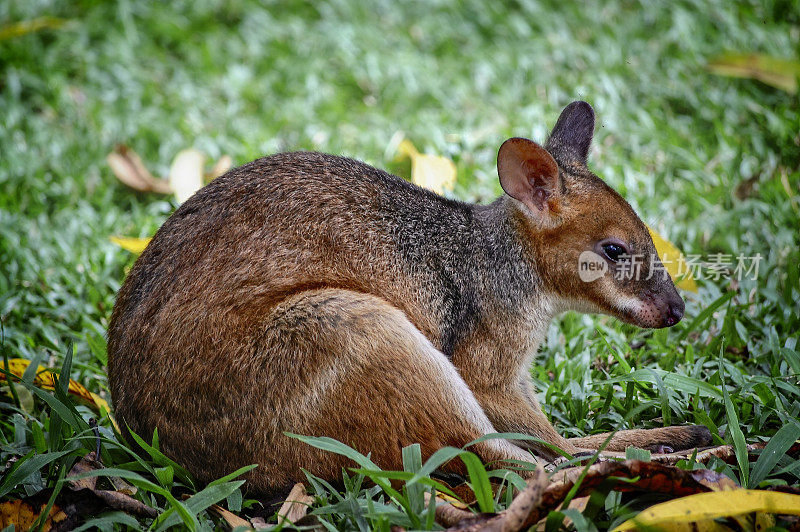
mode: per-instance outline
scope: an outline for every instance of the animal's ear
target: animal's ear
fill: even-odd
[[[498,154],[498,172],[501,186],[508,195],[522,202],[535,214],[544,214],[548,205],[548,200],[559,192],[559,171],[557,163],[546,149],[531,140],[520,138],[510,138],[501,145]]]
[[[553,153],[564,163],[579,163],[585,166],[590,145],[592,140],[595,123],[595,114],[591,105],[583,101],[575,101],[568,105],[562,112],[550,135],[546,145],[548,150]]]

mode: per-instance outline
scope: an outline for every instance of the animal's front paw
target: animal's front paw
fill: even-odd
[[[655,454],[667,454],[675,452],[673,447],[667,445],[661,444],[653,444],[655,445],[646,446],[645,449]]]

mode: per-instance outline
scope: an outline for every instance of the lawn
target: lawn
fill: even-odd
[[[548,413],[563,435],[573,436],[626,428],[698,422],[723,435],[718,443],[733,443],[739,430],[748,443],[765,441],[787,426],[782,434],[800,436],[800,105],[797,94],[753,80],[714,75],[706,65],[719,54],[756,52],[795,61],[800,57],[800,10],[792,0],[635,2],[618,0],[589,8],[581,2],[396,2],[260,3],[248,0],[179,2],[34,1],[0,3],[0,311],[4,357],[35,360],[107,399],[104,336],[116,293],[136,256],[109,242],[109,235],[151,236],[177,205],[171,196],[137,193],[116,180],[105,159],[119,142],[135,148],[155,175],[166,175],[173,157],[183,148],[196,147],[214,160],[227,153],[237,165],[278,151],[310,149],[351,156],[408,178],[409,164],[395,159],[399,139],[406,137],[422,150],[452,158],[459,172],[453,197],[486,203],[500,193],[495,166],[497,147],[509,136],[525,136],[542,142],[564,105],[581,98],[593,104],[599,119],[589,165],[632,204],[643,219],[701,265],[697,293],[683,292],[687,305],[685,320],[669,330],[640,330],[606,317],[567,314],[552,324],[532,374]],[[96,444],[87,420],[98,415],[62,392],[38,394],[21,383],[0,398],[0,501],[36,496],[54,501],[68,468]],[[107,416],[99,419],[104,465],[129,471],[140,501],[166,515],[156,525],[186,523],[209,528],[214,522],[197,496],[182,506],[171,496],[203,489],[157,452],[138,461],[118,443]],[[421,525],[377,489],[360,483],[356,475],[343,496],[317,485],[316,513],[334,527],[363,529]],[[741,458],[736,464],[708,464],[744,485],[800,484],[800,470],[781,457],[766,472]],[[654,501],[650,496],[624,497],[613,491],[582,528],[608,529]],[[205,502],[223,501],[232,509],[257,506],[232,478],[205,492]],[[759,268],[745,276],[718,274],[706,263],[737,265],[739,259]],[[44,28],[17,35],[2,32],[14,23],[44,17]],[[105,517],[104,526],[139,526],[118,512]]]

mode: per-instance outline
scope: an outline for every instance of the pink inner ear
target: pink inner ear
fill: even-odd
[[[558,176],[558,168],[557,164],[550,154],[542,148],[537,146],[540,149],[535,153],[533,158],[529,157],[524,160],[523,168],[529,177],[530,185],[536,187],[549,187],[553,185]]]

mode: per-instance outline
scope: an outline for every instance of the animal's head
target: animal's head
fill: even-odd
[[[665,327],[675,325],[683,317],[684,303],[659,259],[648,229],[626,201],[587,168],[586,161],[594,129],[594,111],[588,103],[577,101],[565,108],[552,131],[545,148],[528,139],[512,138],[503,143],[498,154],[498,171],[502,188],[513,200],[513,215],[519,229],[521,239],[529,251],[546,289],[560,300],[562,308],[584,311],[606,313],[642,327]]]

